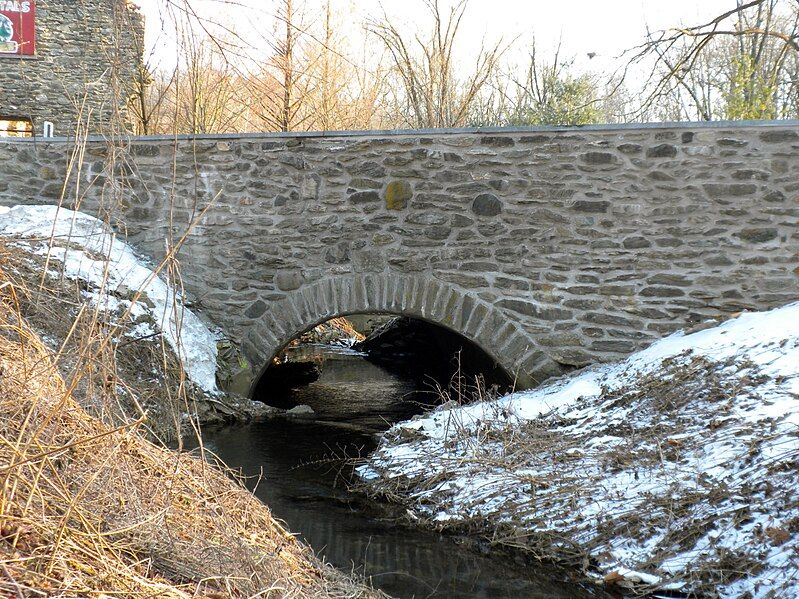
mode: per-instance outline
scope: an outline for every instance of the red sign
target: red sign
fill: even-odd
[[[33,56],[35,52],[35,0],[0,0],[0,56],[14,55],[19,56]]]

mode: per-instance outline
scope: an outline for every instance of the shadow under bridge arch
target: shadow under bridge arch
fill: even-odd
[[[242,344],[243,353],[252,366],[251,394],[261,376],[277,354],[302,333],[333,318],[355,314],[391,314],[419,319],[455,332],[474,344],[495,361],[521,389],[533,386],[558,368],[518,323],[510,319],[499,309],[456,286],[423,276],[404,276],[387,273],[333,277],[307,284],[278,301],[269,303],[266,311],[251,328]]]

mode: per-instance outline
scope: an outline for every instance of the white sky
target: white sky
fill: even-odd
[[[482,40],[492,41],[502,38],[508,42],[519,37],[517,45],[520,49],[534,37],[540,50],[548,57],[561,39],[563,55],[575,57],[577,69],[611,70],[614,64],[613,57],[643,41],[647,27],[656,30],[704,21],[724,10],[735,7],[734,0],[471,0],[461,31],[461,41],[463,53],[476,52]],[[238,6],[227,4],[222,0],[194,0],[193,4],[200,13],[228,24],[244,37],[258,36],[272,31],[275,0],[236,0]],[[389,15],[411,26],[425,17],[424,0],[332,0],[341,12],[344,26],[352,26],[354,38],[365,19],[381,15],[383,7]],[[135,0],[147,18],[149,46],[160,48],[156,53],[168,55],[169,51],[163,49],[164,39],[169,39],[169,25],[157,43],[162,21],[161,14],[165,0]],[[589,51],[598,54],[592,61],[587,58]],[[440,0],[444,6],[452,0]],[[164,62],[171,62],[165,55]]]

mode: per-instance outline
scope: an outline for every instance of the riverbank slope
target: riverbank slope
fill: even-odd
[[[138,433],[138,421],[114,429],[87,415],[73,400],[51,361],[51,352],[18,317],[7,293],[0,305],[0,535],[0,596],[85,596],[121,594],[128,597],[254,596],[265,591],[267,596],[347,597],[371,594],[317,561],[310,549],[302,545],[272,518],[269,509],[218,469],[195,457],[162,449],[144,440]]]
[[[248,490],[207,452],[180,453],[148,441],[191,429],[208,416],[202,402],[220,406],[228,414],[231,399],[215,389],[215,336],[183,305],[182,298],[93,217],[47,207],[28,207],[0,212],[0,299],[0,596],[5,597],[341,597],[371,597],[377,594],[317,560],[312,550],[296,540]]]
[[[618,363],[591,368],[530,391],[494,400],[443,409],[393,427],[359,472],[369,492],[405,504],[414,518],[438,529],[484,536],[493,543],[582,570],[586,576],[603,584],[737,597],[798,596],[799,588],[799,303],[768,312],[745,315],[691,334],[676,334]]]

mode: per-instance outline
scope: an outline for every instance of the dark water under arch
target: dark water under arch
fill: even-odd
[[[305,347],[300,351],[315,353],[322,361],[322,376],[313,384],[291,391],[293,403],[312,405],[316,414],[296,419],[276,419],[206,433],[206,446],[249,477],[257,496],[270,506],[274,513],[330,563],[346,572],[356,571],[390,595],[400,597],[552,598],[557,599],[603,596],[595,589],[588,589],[569,583],[545,568],[509,567],[506,559],[476,553],[439,534],[395,525],[396,512],[376,507],[346,491],[346,481],[349,471],[334,457],[371,451],[376,445],[376,434],[419,410],[418,401],[426,391],[419,381],[395,375],[347,350]]]

